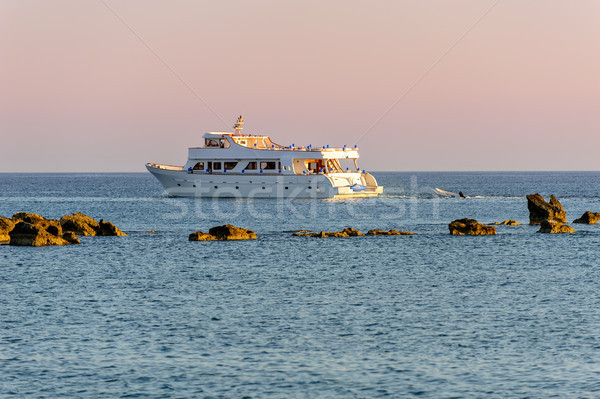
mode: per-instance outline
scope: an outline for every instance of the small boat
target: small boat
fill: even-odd
[[[200,147],[192,147],[188,149],[188,161],[182,166],[177,166],[153,163],[146,163],[146,169],[156,177],[170,196],[197,197],[273,198],[323,198],[369,196],[376,196],[384,191],[372,175],[359,168],[357,162],[359,156],[357,146],[352,147],[344,146],[339,148],[304,146],[283,146],[272,141],[269,136],[242,134],[243,119],[241,115],[234,126],[234,132],[210,132],[203,135],[204,145]]]
[[[471,198],[463,195],[462,192],[456,193],[448,191],[438,188],[434,188],[433,191],[434,194],[440,197],[457,198]]]

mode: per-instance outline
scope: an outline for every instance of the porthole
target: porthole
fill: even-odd
[[[194,187],[196,187],[195,183],[193,186]]]
[[[181,186],[181,184],[179,183],[177,183],[177,186]]]
[[[288,188],[286,185],[285,189],[287,190]]]
[[[237,189],[239,189],[239,186],[234,187]]]
[[[312,189],[312,186],[308,186],[308,189]]]
[[[262,189],[264,190],[265,188],[263,185]]]
[[[219,188],[217,187],[219,186],[214,186],[215,189]]]

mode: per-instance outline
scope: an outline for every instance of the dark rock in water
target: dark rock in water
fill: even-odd
[[[99,227],[97,232],[96,235],[103,236],[127,236],[127,234],[118,229],[115,225],[110,222],[101,219],[99,223]]]
[[[203,231],[199,231],[189,235],[189,241],[213,241],[218,239],[214,236],[210,234],[202,232]]]
[[[530,217],[530,225],[536,225],[545,220],[553,220],[562,223],[566,223],[566,212],[558,200],[552,194],[549,203],[545,201],[541,195],[536,193],[537,194],[527,195],[528,203],[528,208],[530,212],[529,219]]]
[[[495,235],[496,231],[495,227],[482,224],[473,219],[464,218],[464,219],[456,220],[450,223],[449,226],[450,234],[455,235]]]
[[[413,234],[415,233],[392,230],[394,229],[388,231],[378,230],[374,229],[376,230],[369,230],[366,235],[415,235]]]
[[[41,223],[33,224],[22,221],[18,222],[10,233],[10,245],[19,246],[37,246],[60,245],[70,244],[71,243],[59,236],[53,235],[44,228]]]
[[[320,238],[335,237],[342,238],[340,237],[345,237],[364,236],[364,234],[357,230],[349,227],[342,231],[332,232],[326,232],[322,231],[319,233],[312,233],[304,231],[293,233],[293,235],[297,236],[316,237]]]
[[[81,236],[95,236],[99,230],[100,226],[98,222],[94,219],[82,213],[77,212],[72,215],[67,215],[63,216],[60,220],[64,232],[72,232],[76,235]]]
[[[566,233],[575,233],[575,231],[572,227],[557,221],[551,220],[545,220],[540,223],[540,230],[538,230],[538,233],[547,233],[551,234]]]
[[[67,232],[63,234],[62,238],[66,241],[71,244],[80,244],[80,241],[78,237],[72,232]]]
[[[11,219],[3,217],[0,217],[0,244],[3,243],[8,243],[10,240],[10,236],[9,234],[15,226],[15,222]]]
[[[596,224],[599,220],[600,222],[600,211],[599,213],[595,213],[588,211],[587,211],[579,218],[573,221],[573,223],[592,224]]]
[[[219,240],[236,240],[257,239],[257,235],[252,231],[248,229],[241,228],[228,224],[227,225],[219,226],[214,227],[209,230],[209,234],[215,236]]]
[[[519,226],[520,224],[519,222],[515,222],[517,221],[510,219],[512,220],[506,220],[502,222],[496,222],[488,224],[490,225],[502,225],[515,226]]]

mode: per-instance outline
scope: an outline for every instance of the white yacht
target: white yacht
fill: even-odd
[[[370,174],[358,168],[357,161],[359,156],[357,147],[328,148],[329,146],[318,148],[310,146],[302,147],[277,145],[268,136],[242,134],[243,119],[241,115],[234,126],[235,132],[211,132],[204,134],[204,147],[193,147],[188,149],[188,160],[184,166],[176,166],[152,163],[146,164],[146,169],[157,178],[169,196],[203,197],[264,198],[331,198],[341,196],[375,196],[382,193],[383,187],[377,185],[376,179]]]

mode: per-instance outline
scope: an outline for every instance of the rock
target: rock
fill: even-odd
[[[312,233],[304,231],[300,231],[292,234],[296,236],[316,237],[320,238],[335,237],[342,238],[340,237],[345,237],[364,236],[364,234],[357,230],[349,227],[342,231],[332,232],[326,232],[322,231],[319,233]]]
[[[369,230],[366,235],[414,235],[414,233],[409,232],[397,231],[392,229],[392,230],[387,231],[379,230]]]
[[[10,231],[12,231],[15,225],[15,222],[11,219],[3,217],[0,217],[0,244],[3,243],[8,243],[9,240],[10,242],[10,234],[9,236]]]
[[[99,223],[99,227],[97,232],[96,235],[103,236],[127,236],[127,234],[118,229],[115,225],[110,222],[101,219]]]
[[[29,222],[19,221],[10,233],[10,245],[21,246],[36,246],[59,245],[64,245],[71,243],[59,236],[53,235],[44,228],[41,223],[35,224],[27,223]]]
[[[80,244],[80,241],[78,237],[72,232],[67,232],[63,234],[62,238],[66,241],[71,244]]]
[[[537,194],[527,195],[528,203],[528,208],[530,212],[529,219],[530,217],[530,225],[536,225],[545,220],[553,220],[562,223],[566,223],[566,212],[558,200],[552,194],[549,203],[544,200],[541,195],[536,193]]]
[[[573,223],[592,224],[596,224],[599,220],[600,222],[600,212],[598,213],[593,213],[589,211],[587,211],[579,218],[573,221]]]
[[[516,226],[520,225],[520,223],[515,221],[515,220],[510,219],[512,220],[506,220],[502,222],[497,222],[491,223],[488,225],[503,225]]]
[[[219,226],[214,227],[209,230],[209,234],[215,236],[219,240],[236,240],[257,239],[257,235],[253,231],[228,224],[227,225]]]
[[[575,231],[572,227],[562,223],[552,220],[545,220],[540,223],[540,230],[538,230],[538,233],[548,233],[552,234],[563,233],[575,233]]]
[[[455,235],[495,235],[496,231],[495,227],[491,226],[487,226],[476,221],[476,220],[466,218],[464,219],[456,220],[450,223],[449,226],[450,234]]]
[[[214,236],[210,234],[202,232],[203,231],[199,231],[189,235],[189,241],[213,241],[218,239]]]
[[[94,219],[82,213],[77,212],[72,215],[68,215],[64,216],[60,219],[60,223],[62,226],[63,231],[67,232],[68,231],[72,232],[76,235],[81,236],[96,236],[100,228],[100,224]]]
[[[47,220],[46,218],[38,214],[26,212],[17,212],[19,213],[15,213],[12,217],[12,220],[16,223],[23,221],[32,224],[36,224]]]
[[[22,221],[39,227],[47,231],[51,234],[60,237],[63,233],[61,225],[58,220],[51,219],[47,219],[40,215],[32,213],[24,212],[19,212],[14,214],[12,218],[15,224]]]

